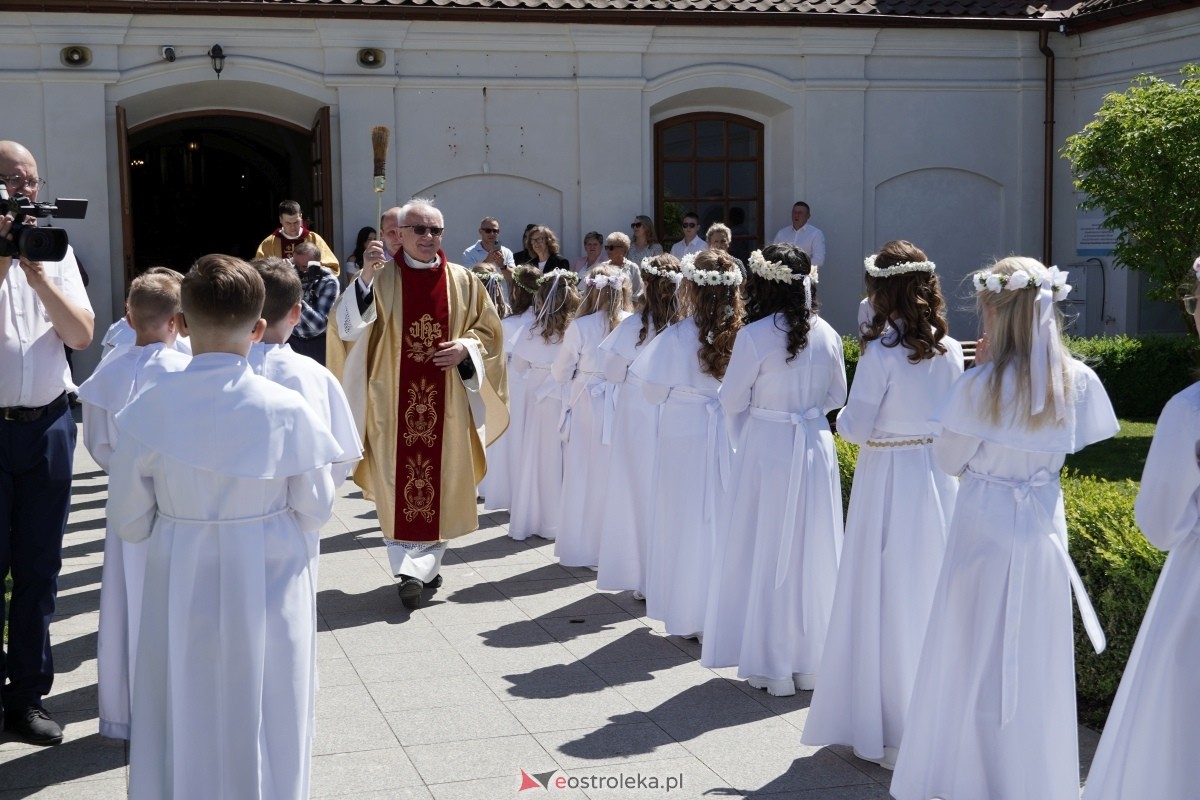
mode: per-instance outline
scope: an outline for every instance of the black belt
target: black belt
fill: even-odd
[[[38,407],[0,407],[0,419],[12,422],[28,423],[36,421],[44,417],[61,411],[67,407],[68,403],[67,393],[65,391],[48,404]]]

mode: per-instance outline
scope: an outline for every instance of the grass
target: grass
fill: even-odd
[[[1120,431],[1114,438],[1091,445],[1079,453],[1067,456],[1066,466],[1081,473],[1114,482],[1121,482],[1127,479],[1139,483],[1147,454],[1155,429],[1155,422],[1143,420],[1120,420]]]

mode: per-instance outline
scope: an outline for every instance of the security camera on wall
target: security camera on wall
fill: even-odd
[[[163,59],[170,63],[175,62],[176,58],[175,48],[171,46],[165,46],[161,48],[161,55]]]

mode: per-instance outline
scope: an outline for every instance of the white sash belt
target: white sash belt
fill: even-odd
[[[217,525],[235,525],[243,523],[261,521],[284,515],[290,512],[289,507],[285,507],[262,515],[235,518],[203,519],[182,518],[173,516],[160,511],[156,512],[157,518],[169,521],[175,524],[200,526]]]
[[[799,413],[794,413],[755,407],[751,407],[748,412],[751,417],[793,425],[793,448],[788,480],[788,489],[783,520],[783,525],[794,529],[798,508],[800,488],[808,486],[808,473],[812,460],[812,453],[808,445],[809,427],[815,424],[821,426],[827,425],[822,409],[814,407]],[[789,572],[793,535],[785,533],[781,536],[777,561],[775,589],[782,586]],[[818,598],[808,596],[811,581],[802,581],[802,591],[806,598],[801,619],[802,633],[807,633],[808,617]],[[801,546],[808,550],[810,536],[806,536]],[[806,560],[807,553],[801,555],[802,560]]]
[[[1066,549],[1054,529],[1053,523],[1044,507],[1032,493],[1035,489],[1058,483],[1058,475],[1041,468],[1027,480],[1007,479],[967,470],[961,477],[1010,488],[1019,508],[1031,509],[1037,527],[1029,532],[1033,538],[1024,542],[1019,538],[1024,531],[1018,526],[1015,534],[1005,607],[1002,659],[1002,725],[1007,724],[1015,713],[1018,684],[1018,637],[1022,607],[1023,591],[1029,554],[1028,543],[1049,541],[1057,554],[1070,582],[1085,630],[1096,652],[1101,653],[1106,647],[1105,636],[1080,576]]]

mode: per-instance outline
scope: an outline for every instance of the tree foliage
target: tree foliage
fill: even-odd
[[[1105,215],[1102,225],[1118,234],[1114,257],[1119,265],[1148,274],[1152,296],[1167,300],[1178,298],[1177,289],[1192,282],[1191,264],[1200,253],[1200,65],[1190,64],[1181,68],[1182,80],[1177,85],[1150,75],[1139,76],[1125,92],[1107,94],[1092,122],[1067,139],[1061,154],[1070,161],[1076,188],[1087,195],[1080,207],[1086,210],[1101,209]]]

